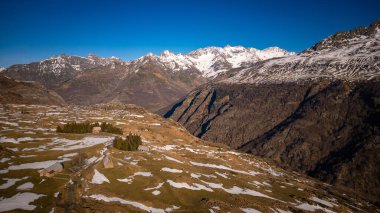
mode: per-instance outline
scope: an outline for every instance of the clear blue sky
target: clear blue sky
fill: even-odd
[[[224,1],[220,0],[210,1],[205,0],[193,1],[155,1],[139,0],[127,1],[105,0],[101,1],[59,0],[0,0],[0,65],[5,67],[17,63],[27,63],[63,53],[86,56],[90,53],[108,57],[113,55],[126,60],[131,60],[151,52],[158,54],[167,49],[177,53],[181,52],[185,53],[198,48],[209,46],[242,45],[261,49],[271,46],[277,46],[292,51],[300,51],[312,45],[318,41],[336,32],[370,24],[374,20],[380,18],[380,0],[340,0],[336,1],[330,0],[275,1],[271,0],[250,1],[238,0]]]

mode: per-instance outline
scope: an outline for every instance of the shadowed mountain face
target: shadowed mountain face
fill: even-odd
[[[32,104],[55,105],[61,105],[65,104],[64,100],[56,93],[47,89],[39,83],[35,82],[25,82],[17,81],[13,79],[6,77],[0,74],[0,103],[25,104]]]
[[[331,183],[352,188],[357,191],[376,196],[380,196],[378,188],[380,184],[379,156],[380,136],[379,128],[380,114],[380,87],[378,81],[362,82],[353,84],[341,81],[322,81],[318,82],[310,82],[288,83],[274,85],[222,84],[208,85],[198,90],[194,91],[164,115],[181,123],[193,134],[203,139],[219,143],[224,143],[236,149],[272,160],[283,167],[305,173]]]
[[[379,21],[369,27],[351,31],[339,33],[324,40],[312,48],[298,55],[259,62],[248,68],[232,70],[224,74],[222,80],[204,86],[193,91],[166,111],[164,117],[169,117],[181,123],[193,134],[203,139],[226,144],[233,148],[272,160],[282,167],[292,169],[312,176],[336,185],[348,187],[375,201],[380,197],[380,170],[377,166],[380,162],[380,134],[379,130],[380,112],[379,60],[380,56],[380,36]]]

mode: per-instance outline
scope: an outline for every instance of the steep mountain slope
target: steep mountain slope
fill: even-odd
[[[0,103],[5,104],[5,103],[30,104],[37,104],[58,105],[62,105],[66,102],[56,93],[47,89],[39,83],[35,82],[25,82],[17,81],[13,79],[6,77],[0,73]]]
[[[380,70],[378,65],[380,56],[379,21],[368,27],[348,32],[343,32],[328,38],[299,55],[259,62],[248,68],[236,69],[227,72],[221,81],[206,85],[193,91],[181,101],[177,103],[164,115],[182,123],[191,133],[203,139],[226,144],[237,149],[272,160],[280,166],[302,172],[336,185],[349,187],[376,201],[380,196],[380,174],[378,166],[380,162],[379,149],[380,134],[379,130]],[[322,49],[321,43],[327,44]]]
[[[294,54],[278,48],[269,48],[261,51],[253,48],[235,47],[228,46],[224,48],[210,47],[191,52],[187,55],[181,54],[175,54],[165,50],[160,56],[149,54],[131,62],[125,62],[115,58],[101,58],[91,54],[87,58],[76,56],[69,56],[63,55],[38,62],[22,65],[14,65],[3,71],[6,75],[19,80],[37,81],[61,95],[67,103],[80,104],[87,104],[116,102],[140,104],[150,110],[157,110],[171,104],[193,89],[225,72],[231,68],[244,67],[252,63],[269,58],[286,56]]]
[[[368,27],[345,32],[338,33],[323,40],[312,47],[297,55],[265,61],[261,63],[257,63],[248,68],[229,73],[232,77],[226,80],[227,82],[248,83],[263,83],[292,82],[307,79],[316,79],[321,78],[340,79],[350,81],[371,79],[379,75],[380,69],[380,20],[375,22]]]
[[[0,212],[27,210],[37,212],[153,212],[157,213],[172,212],[323,212],[375,212],[379,209],[362,199],[354,192],[337,188],[294,172],[285,171],[255,156],[231,150],[227,147],[208,143],[193,136],[177,123],[148,112],[139,106],[118,104],[89,106],[70,106],[8,105],[0,106],[0,123],[2,134],[0,138],[0,194]],[[108,122],[122,129],[125,134],[131,131],[141,135],[143,145],[147,147],[148,151],[123,151],[109,146],[115,136],[109,133],[91,134],[67,134],[55,132],[56,126],[72,121],[83,121]],[[56,163],[63,163],[64,169],[51,177],[40,176],[38,171]],[[104,166],[106,162],[112,162],[112,166]]]

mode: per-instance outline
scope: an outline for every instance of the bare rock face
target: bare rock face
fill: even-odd
[[[28,104],[56,105],[61,105],[65,104],[64,100],[55,92],[47,89],[39,83],[35,82],[27,82],[17,81],[13,79],[4,76],[0,73],[0,103]]]
[[[282,167],[298,171],[337,185],[350,187],[370,197],[379,197],[380,175],[380,170],[377,166],[380,162],[379,152],[380,138],[379,124],[380,118],[380,83],[376,80],[363,82],[351,83],[337,80],[337,81],[302,82],[292,83],[262,85],[244,84],[219,84],[209,85],[194,91],[182,101],[173,106],[164,116],[169,117],[181,123],[193,134],[203,139],[225,144],[237,149],[272,160]]]

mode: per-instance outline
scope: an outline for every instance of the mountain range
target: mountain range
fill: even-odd
[[[14,65],[2,71],[6,76],[25,81],[35,81],[58,93],[67,103],[84,105],[91,104],[115,102],[139,104],[150,110],[158,110],[171,104],[193,89],[215,78],[220,74],[234,68],[246,67],[256,62],[275,57],[282,57],[296,54],[275,47],[259,50],[251,48],[225,46],[224,48],[210,47],[196,50],[186,55],[182,54],[175,54],[169,51],[164,51],[160,56],[150,53],[134,61],[126,62],[115,57],[103,58],[91,54],[87,57],[61,55],[52,57],[48,59],[28,64],[20,64]]]

